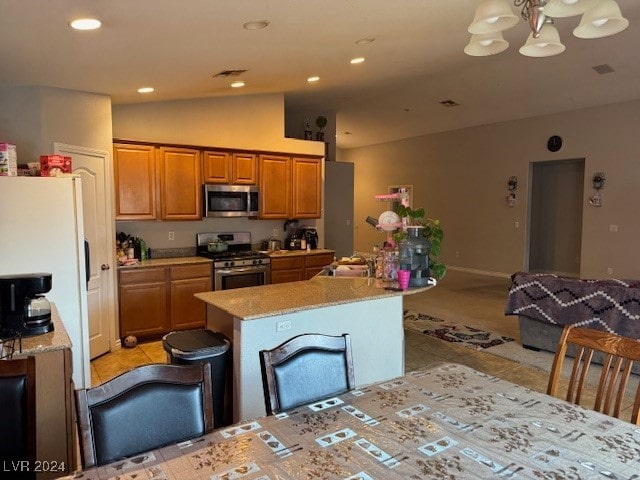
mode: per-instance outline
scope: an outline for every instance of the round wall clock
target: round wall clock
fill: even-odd
[[[562,138],[560,136],[554,135],[549,138],[547,143],[547,147],[549,151],[553,152],[557,152],[558,151],[562,148],[563,142]]]

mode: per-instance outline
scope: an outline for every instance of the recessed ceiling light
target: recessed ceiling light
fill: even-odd
[[[363,57],[357,57],[350,60],[351,65],[352,64],[359,64],[364,62],[365,60],[365,58]]]
[[[321,79],[320,78],[319,76],[311,76],[307,78],[307,82],[312,83],[317,82]]]
[[[155,89],[152,87],[142,87],[137,90],[140,93],[150,93],[154,91]]]
[[[259,21],[253,21],[247,22],[243,24],[243,28],[247,30],[254,30],[266,28],[269,24],[270,22],[267,20],[261,20]]]
[[[356,41],[355,44],[359,45],[371,43],[375,40],[375,38],[369,37],[364,37],[366,38],[362,38]]]
[[[84,19],[79,19],[72,21],[69,25],[73,28],[77,30],[94,30],[100,28],[101,24],[100,20],[88,18],[82,18]]]
[[[245,86],[245,82],[243,81],[238,81],[231,83],[230,87],[231,86],[233,88],[240,88]]]

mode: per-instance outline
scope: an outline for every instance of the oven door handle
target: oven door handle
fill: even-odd
[[[259,266],[258,265],[254,266],[240,267],[220,269],[215,269],[215,274],[233,275],[238,274],[258,272],[264,272],[268,270],[268,266]]]

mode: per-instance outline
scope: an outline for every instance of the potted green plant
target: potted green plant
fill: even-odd
[[[326,117],[321,115],[322,116],[318,116],[316,120],[316,124],[319,130],[316,134],[316,138],[319,142],[324,140],[324,134],[323,130],[326,126],[328,121]]]
[[[429,252],[429,267],[434,277],[441,280],[446,275],[446,265],[437,261],[441,254],[441,246],[444,234],[438,219],[425,218],[425,210],[421,208],[414,209],[400,205],[396,208],[396,213],[402,218],[407,217],[410,225],[418,225],[422,226],[422,234],[431,244]],[[394,240],[397,244],[407,236],[406,232],[400,231],[393,235]]]

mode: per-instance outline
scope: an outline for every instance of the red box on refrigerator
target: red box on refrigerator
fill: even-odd
[[[40,158],[40,168],[41,176],[48,176],[53,177],[63,173],[72,173],[72,166],[71,157],[56,155],[42,155]]]

